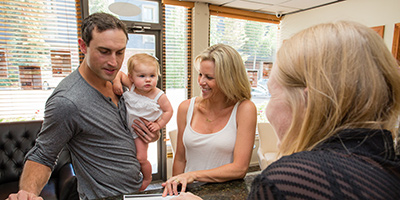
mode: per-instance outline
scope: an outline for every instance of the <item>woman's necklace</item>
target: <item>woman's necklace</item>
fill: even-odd
[[[213,122],[221,117],[223,115],[214,115],[213,118],[215,119],[210,119],[206,116],[205,115],[206,121],[206,122],[210,123]]]
[[[223,110],[227,109],[225,108],[221,110],[222,111],[217,113],[219,114],[214,114],[213,117],[215,119],[210,119],[206,116],[205,112],[206,113],[205,109],[203,112],[204,112],[205,120],[206,122],[211,123],[218,119],[222,116],[224,115],[220,113],[222,112],[226,112]]]

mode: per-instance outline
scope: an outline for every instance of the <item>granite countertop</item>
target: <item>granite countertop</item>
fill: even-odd
[[[257,175],[262,172],[258,171],[256,172],[252,172],[248,173],[244,179],[230,181],[222,183],[204,183],[200,182],[191,184],[187,186],[187,191],[192,193],[201,197],[205,200],[242,200],[246,199],[250,190],[251,184],[253,180]],[[143,192],[135,193],[136,194],[160,194],[164,191],[160,187],[159,189],[149,190]],[[106,200],[123,200],[123,195],[104,199]]]

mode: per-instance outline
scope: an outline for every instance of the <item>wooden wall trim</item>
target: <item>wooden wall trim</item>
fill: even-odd
[[[370,28],[372,29],[378,33],[383,39],[384,35],[384,30],[385,26],[383,24],[382,26],[378,26],[372,27]]]
[[[280,23],[280,18],[278,18],[274,15],[261,13],[256,12],[248,11],[232,8],[225,7],[221,6],[209,5],[210,14],[213,15],[227,17],[243,19],[250,20],[265,22],[269,23],[278,24]]]

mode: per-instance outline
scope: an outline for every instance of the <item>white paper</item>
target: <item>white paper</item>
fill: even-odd
[[[124,200],[168,200],[173,198],[178,196],[170,196],[162,197],[162,194],[141,194],[139,195],[124,195]]]

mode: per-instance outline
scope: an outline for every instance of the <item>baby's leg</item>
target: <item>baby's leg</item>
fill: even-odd
[[[137,158],[141,166],[141,171],[143,175],[143,182],[141,187],[138,191],[142,191],[147,188],[147,186],[151,183],[152,179],[152,170],[150,162],[147,159],[147,154],[148,144],[143,141],[139,138],[135,138],[135,143],[137,151]]]

